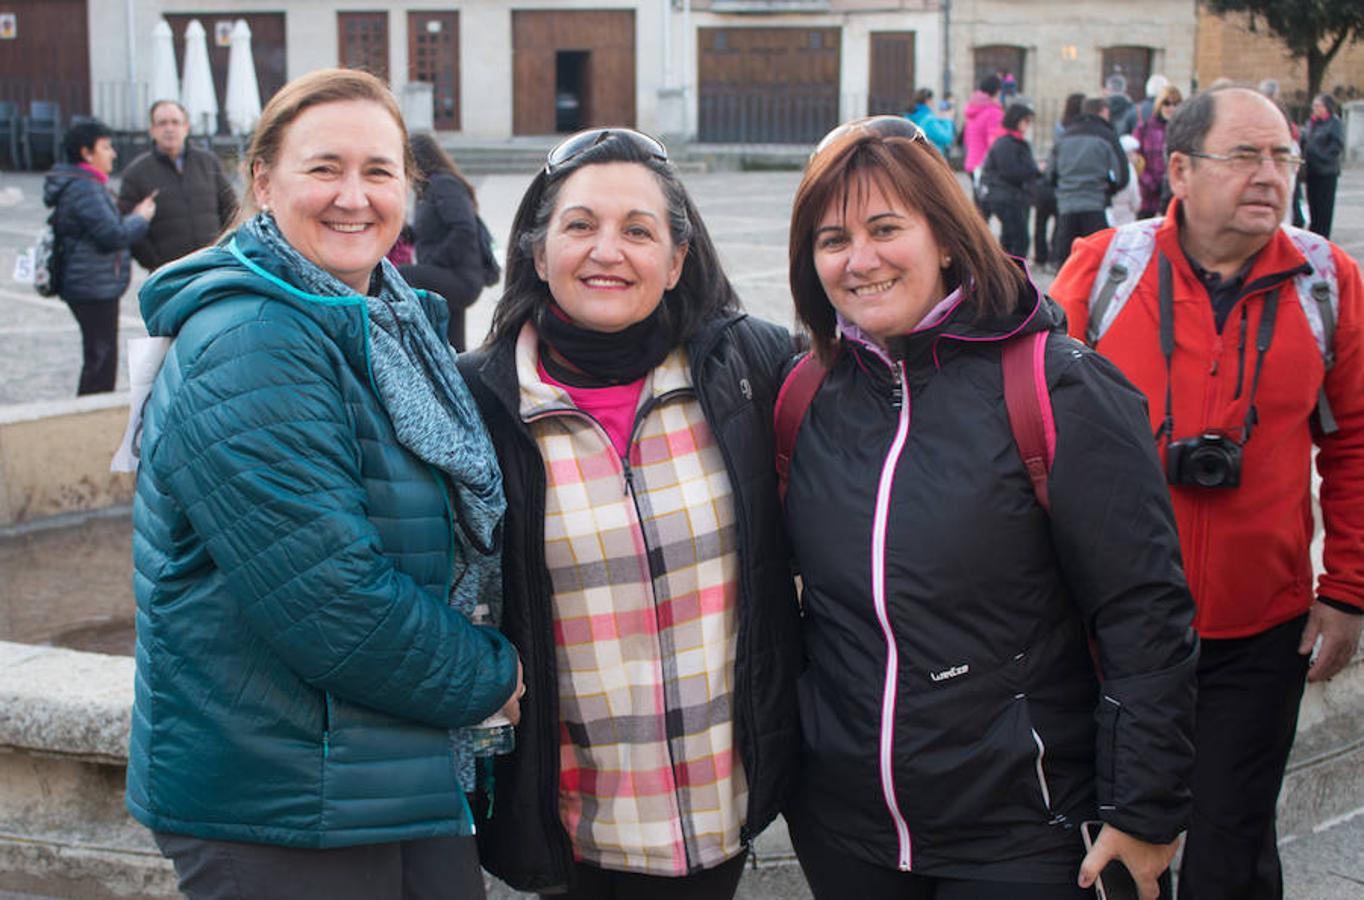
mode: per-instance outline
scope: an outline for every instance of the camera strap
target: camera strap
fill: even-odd
[[[1172,265],[1162,251],[1158,256],[1158,288],[1159,340],[1166,367],[1165,415],[1161,425],[1155,434],[1155,441],[1172,439],[1174,431],[1172,405],[1172,359],[1175,346],[1174,333],[1173,282]],[[1241,438],[1242,445],[1249,440],[1253,427],[1259,422],[1255,399],[1265,356],[1271,344],[1275,328],[1280,287],[1276,286],[1266,296],[1256,336],[1256,359],[1248,398],[1249,403]]]

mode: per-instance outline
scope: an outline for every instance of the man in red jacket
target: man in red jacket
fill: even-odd
[[[1151,424],[1167,468],[1201,643],[1193,820],[1188,832],[1178,891],[1181,899],[1282,897],[1274,813],[1305,680],[1326,681],[1349,662],[1358,644],[1364,607],[1364,289],[1356,263],[1325,239],[1280,227],[1298,166],[1286,121],[1276,106],[1252,91],[1227,87],[1203,93],[1183,105],[1167,130],[1168,177],[1174,198],[1165,217],[1104,231],[1078,242],[1051,290],[1067,312],[1070,332],[1109,356],[1148,397]],[[1313,588],[1309,548],[1313,530],[1310,467],[1315,441],[1325,533],[1324,571]]]

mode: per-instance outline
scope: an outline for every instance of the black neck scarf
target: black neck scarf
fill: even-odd
[[[653,312],[643,320],[617,332],[603,332],[587,329],[574,323],[557,304],[551,303],[543,309],[536,323],[541,341],[551,352],[541,354],[541,360],[548,372],[558,381],[577,387],[594,387],[633,383],[657,367],[676,345],[663,301]]]

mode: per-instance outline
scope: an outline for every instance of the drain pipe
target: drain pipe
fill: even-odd
[[[691,55],[695,50],[695,43],[691,25],[691,0],[682,0],[682,26],[683,36],[682,70],[683,126],[684,137],[688,141],[692,141],[695,137],[691,127],[692,115],[692,74]]]
[[[951,75],[952,71],[950,30],[951,22],[951,0],[940,0],[943,12],[943,59],[942,90],[940,99],[945,99],[951,91]]]
[[[133,130],[136,126],[136,119],[134,111],[137,107],[137,53],[135,0],[124,0],[127,46],[127,67],[128,91],[125,103],[126,107],[121,117],[123,126]]]

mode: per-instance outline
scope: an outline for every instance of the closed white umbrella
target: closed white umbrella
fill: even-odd
[[[185,32],[185,51],[184,70],[181,85],[181,101],[189,116],[191,131],[195,134],[214,134],[217,129],[218,104],[209,60],[204,26],[195,18],[189,22]]]
[[[251,31],[245,19],[237,19],[232,30],[227,77],[225,107],[229,128],[234,135],[245,135],[253,129],[260,116],[261,108],[260,97],[251,44]]]
[[[150,102],[154,103],[163,100],[180,100],[179,78],[176,70],[173,43],[173,35],[170,25],[162,18],[153,29],[153,48],[150,88]]]

